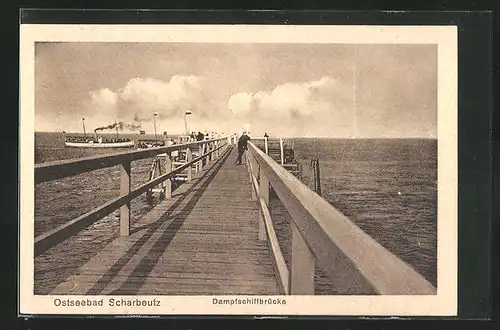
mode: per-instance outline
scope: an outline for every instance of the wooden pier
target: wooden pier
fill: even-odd
[[[121,185],[119,197],[55,229],[35,238],[35,257],[50,252],[51,248],[116,210],[120,208],[120,235],[73,274],[58,284],[51,294],[68,295],[218,295],[232,294],[265,295],[314,294],[314,270],[317,265],[325,272],[333,285],[353,294],[436,294],[436,289],[418,273],[375,241],[347,218],[251,141],[246,156],[246,166],[235,165],[236,149],[229,137],[219,139],[71,160],[39,164],[35,168],[35,179],[37,183],[111,166],[121,166]],[[290,215],[292,235],[291,266],[285,263],[269,211],[269,194],[271,187]],[[159,154],[166,155],[163,174],[133,189],[129,186],[131,161],[154,157]],[[130,223],[130,200],[164,183],[165,189],[164,199],[136,223]],[[171,152],[184,150],[187,154],[185,164],[174,167]],[[186,175],[185,183],[172,191],[172,179],[179,174]],[[193,157],[192,149],[201,151]]]

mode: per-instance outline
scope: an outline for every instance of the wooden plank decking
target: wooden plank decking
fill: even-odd
[[[79,271],[57,286],[51,294],[90,295],[212,295],[235,294],[278,294],[278,287],[266,241],[258,241],[258,204],[251,201],[251,186],[248,182],[248,173],[245,165],[235,165],[235,147],[227,155],[175,191],[172,198],[163,201],[137,223],[133,225],[131,236],[118,238],[84,265]]]

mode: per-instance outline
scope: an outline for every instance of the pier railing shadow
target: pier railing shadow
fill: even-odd
[[[194,171],[199,172],[210,163],[222,155],[231,142],[230,138],[224,137],[215,139],[174,145],[170,146],[123,152],[67,160],[47,162],[35,165],[35,184],[59,179],[107,167],[120,165],[120,196],[109,201],[76,218],[69,221],[64,224],[36,237],[34,245],[34,256],[36,257],[118,209],[120,210],[120,235],[127,236],[131,234],[130,225],[131,212],[130,207],[130,202],[160,184],[165,184],[165,197],[170,198],[172,193],[172,178],[182,173],[186,174],[186,180],[191,180]],[[155,157],[160,155],[165,157],[165,173],[131,190],[131,163],[136,160]],[[176,151],[185,151],[186,157],[184,164],[176,167],[171,153]],[[194,159],[192,149],[199,149],[198,156]]]
[[[315,274],[316,264],[324,272],[334,287],[348,288],[350,294],[413,295],[436,295],[436,288],[414,269],[382,246],[358,227],[353,222],[274,160],[253,143],[248,141],[247,163],[249,175],[249,180],[252,185],[252,199],[260,205],[259,220],[259,240],[267,240],[281,294],[306,295],[315,295]],[[282,253],[269,211],[269,195],[271,187],[290,215],[291,249],[290,267],[288,267]]]

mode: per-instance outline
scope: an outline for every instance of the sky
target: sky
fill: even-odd
[[[191,115],[186,117],[189,131],[240,132],[242,128],[249,127],[252,135],[311,137],[356,138],[408,138],[412,137],[435,138],[437,134],[437,45],[358,44],[273,44],[159,43],[135,43],[71,42],[59,43],[45,42],[35,44],[35,131],[50,131],[83,132],[82,118],[85,118],[86,131],[123,121],[123,132],[131,132],[141,129],[153,134],[155,121],[158,131],[175,134],[184,133],[185,110],[191,110]]]

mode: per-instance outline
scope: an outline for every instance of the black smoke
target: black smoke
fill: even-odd
[[[94,132],[96,133],[99,131],[114,129],[122,130],[125,128],[130,129],[128,130],[136,131],[140,129],[142,127],[140,123],[134,124],[135,123],[130,124],[126,124],[123,122],[117,122],[106,126],[102,126],[95,129]]]

